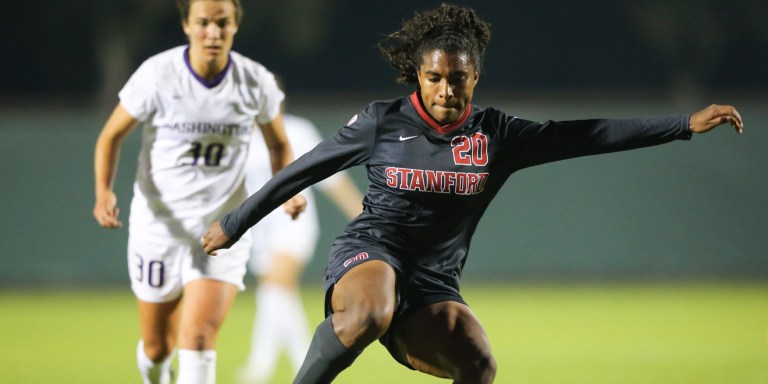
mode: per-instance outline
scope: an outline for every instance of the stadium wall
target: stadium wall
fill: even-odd
[[[745,134],[738,136],[727,127],[694,138],[692,142],[677,142],[653,148],[566,161],[524,170],[512,176],[491,206],[476,232],[465,273],[466,279],[507,280],[660,279],[764,279],[768,274],[768,206],[764,200],[768,193],[768,129],[768,113],[762,100],[734,100],[746,122]],[[0,109],[0,280],[0,287],[33,286],[128,285],[126,258],[127,228],[108,230],[100,228],[92,217],[93,193],[93,146],[109,111],[40,108]],[[575,98],[568,103],[552,99],[529,100],[488,97],[475,100],[481,105],[497,107],[530,120],[641,116],[681,111],[660,103]],[[328,136],[369,100],[355,97],[354,102],[326,104],[298,97],[291,102],[292,111],[312,119]],[[344,225],[342,215],[323,197],[317,199],[323,224],[320,244],[304,278],[307,283],[320,285],[329,244]],[[137,130],[125,143],[115,188],[126,226],[140,136]],[[364,168],[351,170],[358,185],[365,187]]]

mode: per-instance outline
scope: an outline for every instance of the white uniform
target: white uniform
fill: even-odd
[[[306,210],[294,221],[280,206],[249,230],[253,240],[250,266],[253,273],[259,275],[267,272],[271,262],[271,257],[277,254],[289,254],[305,262],[313,255],[319,236],[319,224],[318,215],[312,191],[308,188],[300,193],[307,201]],[[252,141],[246,171],[245,183],[249,194],[254,193],[273,176],[263,136],[256,132]],[[323,139],[316,127],[309,120],[289,114],[283,114],[284,126],[295,158],[299,157],[316,146]],[[339,175],[334,175],[316,184],[321,190],[329,187],[338,180]]]
[[[235,208],[247,197],[244,186],[244,168],[255,123],[267,123],[277,116],[284,96],[271,73],[261,65],[235,52],[230,53],[228,67],[219,78],[207,82],[196,75],[189,65],[185,45],[155,55],[142,64],[119,93],[121,106],[137,120],[144,122],[142,147],[140,153],[129,222],[128,260],[133,290],[140,299],[151,302],[164,302],[177,298],[188,281],[202,277],[228,281],[244,289],[242,281],[250,247],[248,239],[236,243],[231,249],[220,251],[218,257],[208,257],[199,243],[209,224]]]

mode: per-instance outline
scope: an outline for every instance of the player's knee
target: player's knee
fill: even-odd
[[[165,340],[159,339],[155,339],[151,340],[145,339],[143,344],[144,346],[144,352],[147,357],[151,361],[156,363],[160,362],[164,360],[172,353],[173,347],[171,343]]]
[[[357,312],[353,319],[354,328],[358,329],[358,332],[361,336],[361,338],[366,339],[371,342],[381,337],[389,327],[391,323],[393,312],[391,309],[384,307],[375,307],[373,308],[367,308]]]
[[[349,308],[345,311],[338,313],[339,317],[334,317],[334,327],[342,340],[345,344],[353,347],[363,348],[374,341],[380,338],[387,330],[391,323],[394,311],[394,306],[371,303],[369,304],[361,304],[355,308]]]
[[[198,327],[198,328],[182,331],[180,343],[183,349],[189,349],[201,351],[211,349],[215,342],[216,330],[214,327]]]
[[[473,358],[464,360],[462,364],[458,367],[458,371],[455,378],[455,383],[477,383],[481,384],[492,383],[496,373],[497,364],[493,356],[489,353],[483,353]]]

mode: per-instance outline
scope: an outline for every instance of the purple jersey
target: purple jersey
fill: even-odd
[[[490,202],[512,173],[523,168],[574,157],[619,151],[665,143],[677,139],[690,139],[689,115],[624,120],[602,119],[537,123],[511,116],[492,108],[482,109],[471,105],[459,120],[447,126],[441,126],[423,108],[416,92],[407,97],[371,103],[331,137],[285,168],[237,209],[222,219],[222,228],[229,237],[236,240],[251,226],[286,200],[310,185],[351,166],[365,164],[370,184],[363,203],[365,211],[350,223],[334,243],[334,249],[348,245],[370,244],[386,250],[408,265],[442,271],[444,282],[457,287],[473,233]]]

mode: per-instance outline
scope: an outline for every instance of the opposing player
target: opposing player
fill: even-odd
[[[487,337],[480,323],[459,293],[460,277],[467,258],[471,238],[484,211],[512,173],[531,166],[581,156],[633,149],[691,138],[692,133],[703,133],[728,122],[740,133],[744,125],[737,111],[731,106],[713,105],[695,113],[653,118],[534,122],[470,103],[482,69],[484,53],[491,34],[490,26],[469,8],[441,4],[438,8],[417,14],[379,44],[383,56],[398,72],[397,82],[416,85],[416,91],[405,97],[371,103],[336,133],[277,174],[272,180],[234,211],[212,224],[202,240],[207,253],[214,255],[221,249],[236,245],[239,238],[273,208],[307,186],[331,174],[355,165],[366,165],[370,185],[363,202],[364,210],[333,243],[326,273],[326,318],[317,328],[306,357],[294,383],[328,383],[353,362],[365,347],[378,338],[400,364],[435,376],[453,379],[454,383],[488,384],[494,381],[496,366]]]
[[[301,300],[299,289],[300,278],[306,264],[314,253],[320,230],[320,226],[312,188],[300,192],[307,202],[307,207],[300,217],[293,220],[279,209],[269,214],[250,230],[252,240],[251,270],[257,278],[256,295],[256,312],[253,325],[250,352],[245,367],[240,371],[241,381],[246,384],[260,384],[270,382],[280,353],[286,351],[295,373],[298,371],[307,351],[310,339],[306,317]],[[362,213],[362,195],[346,172],[340,172],[318,183],[318,190],[328,197],[349,220]],[[290,114],[283,113],[283,119],[286,133],[295,157],[305,154],[321,141],[321,136],[312,121]],[[267,156],[262,149],[265,144],[258,135],[252,139],[245,179],[247,190],[252,193],[257,191],[273,176]]]
[[[95,147],[95,203],[93,215],[102,227],[120,228],[116,196],[112,189],[122,142],[143,121],[143,137],[129,221],[128,266],[132,289],[137,299],[141,334],[136,353],[140,372],[145,383],[170,383],[172,361],[178,344],[178,383],[215,383],[217,334],[237,292],[242,289],[250,247],[248,239],[226,251],[224,257],[214,259],[207,256],[199,243],[209,222],[238,206],[247,196],[243,180],[245,163],[255,122],[260,126],[273,168],[275,172],[293,160],[284,130],[280,107],[284,96],[271,73],[261,65],[231,50],[243,11],[239,0],[179,0],[178,4],[183,29],[189,40],[189,45],[176,47],[151,57],[139,67],[119,93],[120,100],[101,131]],[[297,195],[285,205],[290,215],[298,215],[303,208],[304,199]]]

